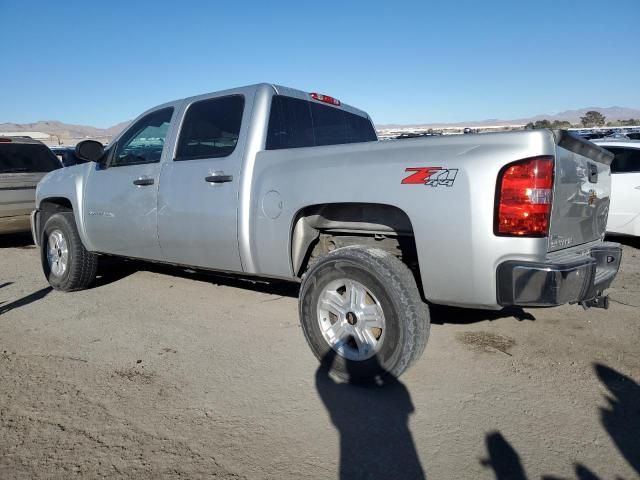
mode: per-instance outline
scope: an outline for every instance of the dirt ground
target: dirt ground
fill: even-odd
[[[40,270],[38,251],[25,236],[0,238],[0,478],[137,478],[302,479],[361,478],[498,479],[640,478],[640,242],[626,241],[621,273],[610,291],[613,301],[609,311],[568,306],[510,314],[435,308],[430,341],[422,360],[398,380],[383,387],[367,388],[339,384],[326,377],[306,345],[298,324],[295,285],[258,283],[137,263],[105,262],[97,285],[88,291],[66,294],[50,290]]]

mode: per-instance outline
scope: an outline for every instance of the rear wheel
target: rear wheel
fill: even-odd
[[[43,230],[42,239],[41,259],[44,273],[51,286],[55,289],[65,291],[81,290],[86,288],[95,280],[98,259],[96,255],[86,250],[80,239],[72,211],[53,214],[47,221]]]
[[[397,377],[418,359],[424,350],[429,334],[429,314],[427,306],[422,301],[414,278],[407,266],[391,254],[381,250],[354,246],[339,249],[319,259],[306,275],[302,285],[300,299],[300,315],[302,327],[307,341],[315,355],[321,360],[333,356],[332,374],[352,382],[366,382],[389,374]]]

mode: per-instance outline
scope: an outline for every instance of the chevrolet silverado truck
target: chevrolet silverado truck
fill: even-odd
[[[604,242],[610,193],[610,164],[613,156],[598,146],[562,131],[542,130],[378,141],[369,115],[330,96],[268,84],[260,84],[173,101],[144,112],[105,149],[92,139],[77,144],[76,155],[87,162],[50,173],[37,186],[37,208],[32,215],[33,237],[41,249],[42,269],[52,287],[66,292],[90,287],[101,255],[112,255],[245,275],[300,281],[299,312],[302,329],[312,352],[320,359],[334,349],[333,375],[352,381],[370,381],[388,373],[397,377],[421,356],[429,336],[429,304],[492,309],[551,306],[570,303],[606,308],[608,299],[603,293],[617,273],[621,257],[620,244]]]

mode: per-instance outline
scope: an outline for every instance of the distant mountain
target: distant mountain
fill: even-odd
[[[598,111],[606,117],[607,121],[632,119],[630,118],[640,119],[640,109],[614,106],[605,108],[599,107],[586,107],[581,109],[569,110],[554,114],[542,114],[530,117],[509,120],[495,119],[490,119],[479,121],[469,121],[450,123],[413,124],[378,124],[375,128],[382,129],[407,128],[466,127],[478,127],[494,125],[522,125],[544,119],[566,121],[576,124],[580,123],[580,117],[585,115],[587,111],[593,110]],[[69,124],[53,120],[24,124],[10,123],[0,123],[0,132],[38,131],[68,139],[77,139],[89,137],[98,138],[110,138],[121,132],[130,122],[122,122],[108,128],[100,128],[89,126]]]
[[[495,125],[523,125],[528,123],[546,119],[552,121],[556,120],[563,121],[568,121],[575,124],[580,123],[580,117],[584,116],[587,111],[595,110],[601,113],[605,116],[607,121],[621,120],[625,120],[633,118],[640,119],[640,109],[636,109],[624,107],[612,106],[614,107],[587,107],[579,109],[566,111],[554,114],[544,114],[536,115],[531,117],[507,120],[499,119],[490,119],[479,121],[467,121],[451,123],[409,124],[380,124],[375,126],[379,129],[408,128],[414,127],[417,128],[428,128],[453,126],[476,127]]]
[[[124,129],[130,122],[122,122],[108,128],[100,128],[89,126],[69,124],[54,120],[40,121],[32,123],[21,124],[13,123],[0,123],[0,131],[5,132],[20,132],[22,131],[41,132],[57,136],[61,138],[71,138],[75,139],[89,137],[101,138],[108,137],[112,137]]]

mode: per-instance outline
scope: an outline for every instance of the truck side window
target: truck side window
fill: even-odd
[[[311,116],[310,103],[306,101],[284,96],[276,95],[272,100],[268,131],[266,148],[267,150],[315,146],[315,141]]]
[[[175,160],[180,161],[198,159],[226,157],[234,151],[238,141],[241,126],[244,107],[244,97],[240,95],[229,96],[203,100],[190,105],[186,113],[181,131]]]
[[[640,148],[609,147],[603,146],[612,153],[614,153],[615,157],[611,165],[611,173],[625,173],[640,172]]]
[[[353,143],[376,141],[377,137],[371,121],[366,117],[349,112],[342,109],[296,98],[279,95],[275,95],[272,100],[266,146],[267,150]]]
[[[123,166],[150,163],[155,163],[160,161],[166,137],[173,113],[174,108],[170,107],[150,113],[141,119],[128,129],[122,137],[118,140],[117,147],[114,157],[110,166]]]

